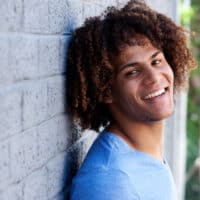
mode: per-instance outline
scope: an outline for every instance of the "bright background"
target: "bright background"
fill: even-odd
[[[189,90],[188,97],[187,123],[187,150],[186,183],[186,187],[185,200],[200,200],[200,72],[199,67],[191,73]],[[200,0],[192,0],[190,1],[186,0],[182,0],[180,5],[181,21],[182,25],[191,30],[191,36],[190,44],[199,65],[200,59]]]

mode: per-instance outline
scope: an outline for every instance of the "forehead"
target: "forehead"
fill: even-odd
[[[145,62],[145,61],[150,59],[153,54],[158,51],[160,50],[154,46],[149,42],[142,45],[135,45],[131,46],[127,45],[122,49],[121,50],[118,56],[117,55],[115,59],[115,63],[118,66],[125,64],[128,62]]]

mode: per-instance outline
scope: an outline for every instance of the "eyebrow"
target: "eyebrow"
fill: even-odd
[[[123,70],[125,68],[132,66],[133,68],[133,66],[138,64],[138,62],[131,62],[133,63],[128,63],[121,66],[119,70],[119,72]],[[163,53],[161,51],[157,51],[151,55],[150,59],[155,58],[158,54]]]
[[[161,51],[157,51],[153,54],[152,54],[151,58],[150,56],[151,59],[156,57],[158,54],[163,53]]]

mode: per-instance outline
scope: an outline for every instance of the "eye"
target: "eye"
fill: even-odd
[[[127,76],[134,76],[138,75],[140,71],[136,69],[132,70],[126,73]]]
[[[154,65],[158,65],[162,62],[161,61],[160,59],[155,59],[157,60],[153,60],[151,64]]]

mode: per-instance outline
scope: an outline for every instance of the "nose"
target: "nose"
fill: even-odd
[[[145,75],[143,81],[143,82],[146,86],[156,84],[160,82],[161,77],[159,71],[157,69],[150,67],[149,68],[145,70]]]

